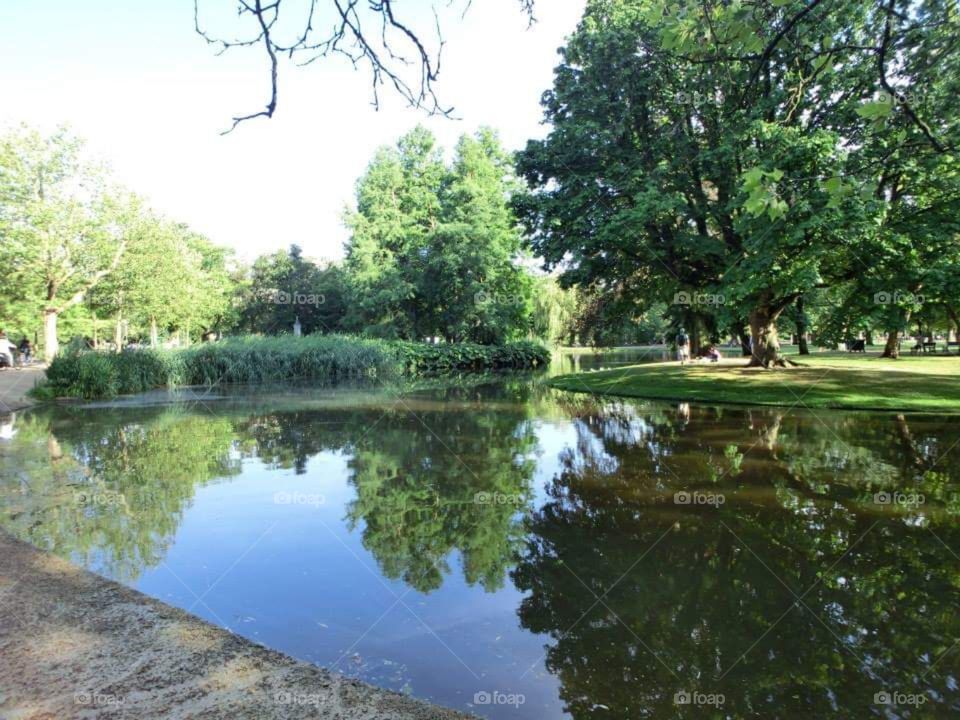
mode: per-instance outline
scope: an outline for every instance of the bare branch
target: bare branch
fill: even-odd
[[[194,30],[220,55],[233,48],[262,45],[268,57],[270,70],[270,99],[263,110],[233,118],[233,124],[223,134],[231,132],[242,122],[259,117],[271,118],[277,108],[279,59],[282,55],[301,67],[331,55],[343,55],[355,68],[365,64],[371,73],[373,105],[379,108],[379,89],[387,84],[410,105],[433,115],[451,116],[453,108],[443,106],[436,95],[434,85],[439,76],[442,51],[445,45],[435,11],[435,52],[430,49],[420,33],[395,13],[395,0],[325,0],[335,12],[336,21],[326,34],[317,31],[317,0],[310,0],[302,30],[287,44],[275,37],[274,29],[284,5],[284,0],[238,0],[238,17],[251,16],[257,31],[250,36],[229,39],[215,36],[200,25],[199,0],[194,0]],[[522,9],[533,23],[534,0],[518,0]],[[368,27],[371,22],[375,23],[377,30]]]

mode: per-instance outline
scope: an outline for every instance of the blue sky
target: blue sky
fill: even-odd
[[[311,256],[337,258],[347,236],[341,222],[342,208],[352,198],[353,185],[377,146],[391,142],[419,121],[425,123],[450,148],[458,135],[486,124],[498,129],[507,147],[520,148],[528,138],[542,136],[540,96],[550,85],[559,47],[576,26],[584,0],[540,1],[537,22],[530,30],[516,0],[475,1],[461,22],[462,3],[437,2],[447,43],[438,90],[444,102],[456,106],[460,121],[426,117],[385,92],[379,113],[371,107],[369,74],[336,57],[305,68],[281,65],[279,110],[273,119],[248,122],[226,137],[219,136],[233,115],[261,110],[268,93],[265,59],[260,49],[236,49],[220,57],[193,31],[193,0],[4,0],[0,5],[0,126],[26,122],[46,130],[65,123],[87,140],[90,151],[108,162],[119,181],[148,198],[157,211],[190,224],[219,243],[233,247],[243,259],[296,242]],[[201,10],[211,26],[231,33],[232,0],[201,0]],[[433,28],[429,1],[407,0],[397,6],[407,12],[428,31]]]

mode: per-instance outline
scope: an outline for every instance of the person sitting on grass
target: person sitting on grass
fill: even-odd
[[[706,352],[706,357],[712,362],[717,362],[723,357],[719,349],[716,345],[712,344],[708,348]]]

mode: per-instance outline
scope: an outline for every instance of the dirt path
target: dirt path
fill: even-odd
[[[32,366],[24,368],[0,368],[0,414],[7,413],[27,407],[32,404],[31,400],[25,394],[37,383],[44,378],[45,369],[41,366]]]
[[[107,580],[17,540],[0,529],[0,716],[6,720],[46,720],[131,718],[257,720],[314,718],[328,720],[466,720],[470,717],[339,676],[255,644],[119,584]]]

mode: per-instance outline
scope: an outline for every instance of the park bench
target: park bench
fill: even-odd
[[[846,343],[849,352],[865,352],[865,339],[855,339],[853,340],[848,340]]]
[[[937,343],[938,342],[933,341],[929,342],[919,342],[911,348],[911,354],[924,353],[936,353]]]

